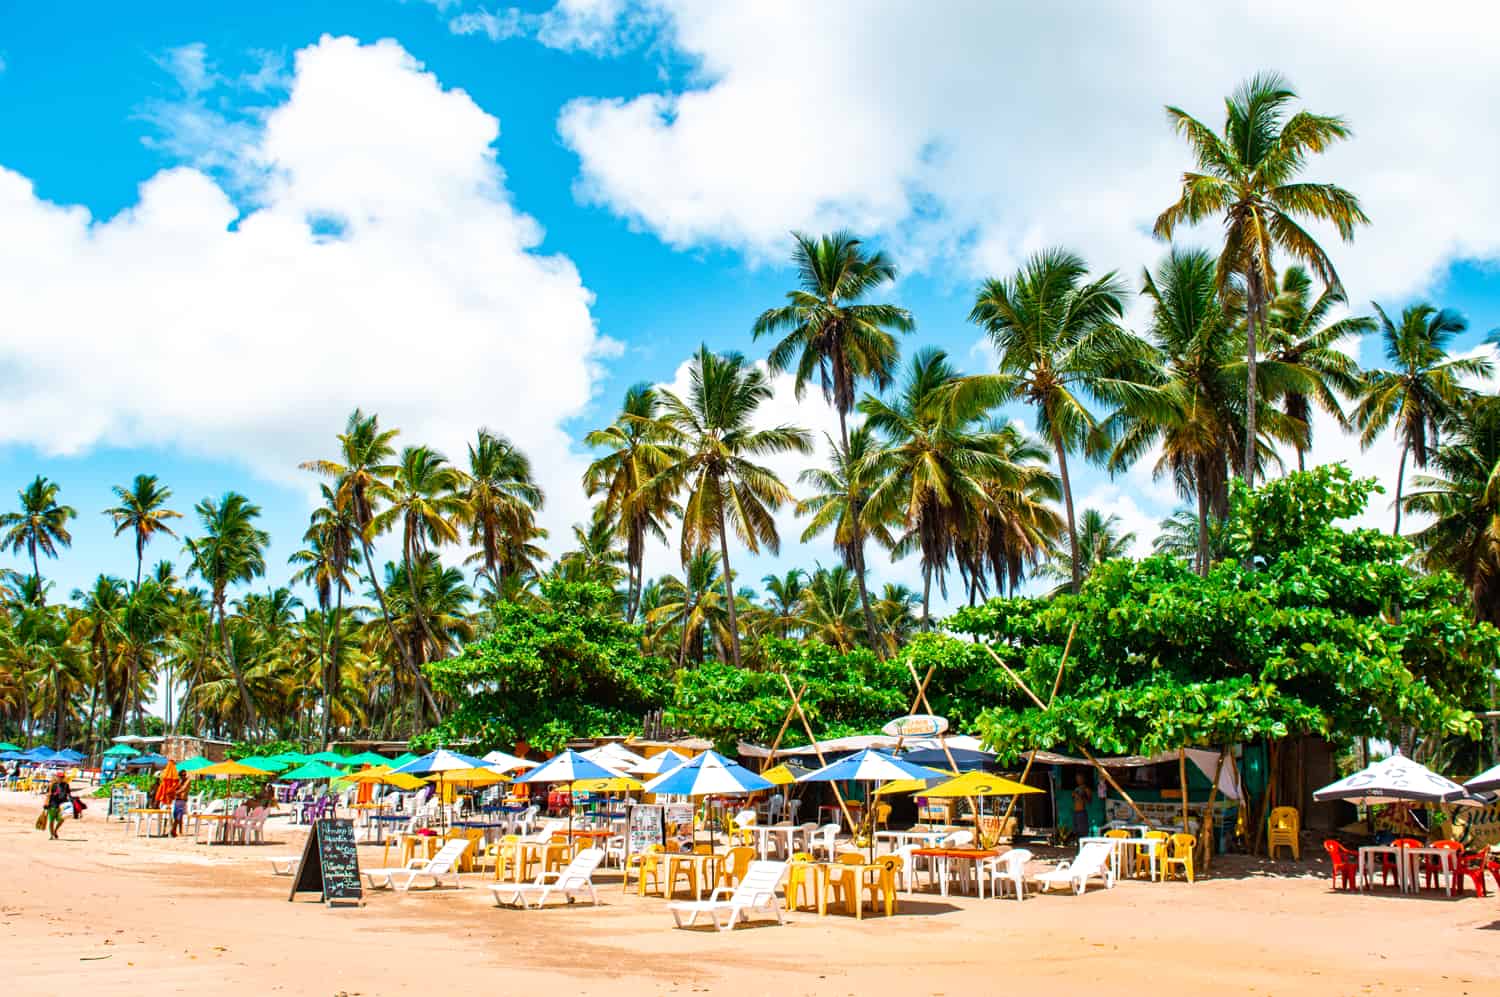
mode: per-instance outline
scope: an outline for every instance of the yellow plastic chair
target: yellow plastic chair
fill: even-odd
[[[1151,853],[1149,847],[1137,847],[1134,859],[1133,876],[1138,877],[1144,875],[1150,877],[1152,868]],[[1168,845],[1157,846],[1157,873],[1159,877],[1164,869],[1162,864],[1168,852]],[[1159,831],[1148,831],[1142,836],[1148,839],[1163,841],[1170,841],[1170,836],[1167,832]]]
[[[518,834],[507,834],[486,849],[486,856],[494,855],[494,880],[499,881],[506,880],[506,874],[510,873],[513,881],[520,881],[523,877],[519,876],[520,862],[516,846],[520,839]]]
[[[903,867],[903,859],[898,855],[887,855],[876,858],[876,862],[882,869],[875,879],[864,883],[861,898],[861,906],[864,892],[869,894],[873,908],[878,909],[883,904],[886,917],[892,916],[897,910],[898,900],[896,887],[897,877]]]
[[[792,853],[785,890],[786,906],[788,911],[796,910],[801,904],[803,887],[810,885],[815,895],[817,890],[819,870],[806,863],[813,863],[817,859],[809,852]],[[816,906],[817,899],[814,895],[812,905]]]
[[[729,850],[722,861],[722,867],[719,877],[719,884],[731,888],[739,883],[748,870],[750,864],[756,857],[756,850],[748,846],[737,846]]]
[[[833,867],[828,870],[828,888],[844,906],[846,913],[860,917],[862,909],[861,873],[859,867],[865,864],[864,856],[857,852],[843,852],[837,856]]]
[[[1171,877],[1174,866],[1181,868],[1188,883],[1194,882],[1194,865],[1193,858],[1197,840],[1193,834],[1177,833],[1170,836],[1169,853],[1163,863],[1163,878]]]
[[[628,891],[630,868],[637,868],[638,895],[644,897],[647,892],[647,880],[650,879],[654,886],[655,892],[661,892],[662,872],[662,863],[665,853],[662,845],[652,844],[643,852],[632,853],[625,867],[623,889]]]
[[[888,822],[892,809],[891,805],[887,803],[881,802],[876,804],[872,811],[873,815],[873,826],[877,829],[883,829],[888,827]]]
[[[1278,847],[1290,848],[1294,859],[1300,859],[1300,814],[1296,807],[1285,806],[1273,808],[1268,819],[1267,843],[1269,856],[1274,859]]]

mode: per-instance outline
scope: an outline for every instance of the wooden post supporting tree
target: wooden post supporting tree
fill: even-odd
[[[1076,630],[1076,622],[1071,627],[1063,652],[1046,709],[1050,709],[1058,693]],[[1033,766],[1037,750],[1033,748],[1029,753],[1019,781],[1024,785]],[[1001,821],[1002,830],[1009,820],[1016,803],[1017,798],[1013,796],[1008,803]]]
[[[789,679],[783,671],[780,675],[792,700],[792,705],[801,721],[811,746],[812,746],[821,766],[826,767],[827,763],[800,702],[800,696],[793,688]],[[836,783],[830,783],[841,811],[852,832],[857,828],[841,792]]]

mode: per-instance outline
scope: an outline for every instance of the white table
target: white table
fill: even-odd
[[[874,837],[877,842],[884,840],[892,842],[891,850],[894,851],[909,844],[914,844],[920,847],[934,846],[945,838],[951,832],[941,831],[895,830],[882,830],[875,832]]]
[[[1420,892],[1420,859],[1424,857],[1437,857],[1448,880],[1448,889],[1451,896],[1458,885],[1457,872],[1457,860],[1460,853],[1457,849],[1430,847],[1407,847],[1399,850],[1400,876],[1403,892]]]
[[[753,825],[748,829],[758,837],[759,858],[765,860],[768,856],[768,846],[770,838],[774,834],[779,834],[783,836],[783,844],[786,857],[794,853],[795,835],[802,830],[800,826],[792,824],[778,824],[776,825]]]
[[[1404,850],[1392,845],[1369,845],[1358,848],[1358,873],[1361,891],[1370,888],[1371,873],[1380,867],[1376,860],[1377,856],[1388,855],[1394,858],[1398,873],[1398,887],[1404,891],[1406,876],[1405,872],[1406,864],[1401,857]]]
[[[1158,879],[1158,853],[1162,847],[1168,843],[1166,839],[1145,837],[1112,837],[1102,836],[1079,838],[1079,844],[1096,843],[1104,843],[1112,845],[1111,858],[1112,869],[1116,882],[1120,880],[1120,864],[1122,855],[1126,847],[1140,847],[1147,849],[1150,866],[1150,875],[1153,882]]]

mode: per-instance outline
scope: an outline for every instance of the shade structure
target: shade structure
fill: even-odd
[[[1455,802],[1469,797],[1466,788],[1397,753],[1316,791],[1312,797],[1319,802],[1341,800],[1358,804],[1378,804],[1393,801],[1432,803]]]
[[[958,773],[946,770],[935,770],[941,773],[936,780],[930,779],[904,779],[896,780],[883,784],[874,790],[872,795],[892,795],[924,792],[938,781],[951,778]]]
[[[81,753],[71,749],[63,749],[54,753],[52,760],[56,761],[77,762],[83,761],[86,756]]]
[[[664,774],[689,760],[685,757],[669,748],[657,754],[646,758],[642,762],[627,769],[631,773],[644,776],[654,776]]]
[[[125,744],[117,744],[103,752],[102,757],[135,757],[138,753],[136,749]]]
[[[0,741],[0,752],[18,752],[21,750],[19,746],[7,741]]]
[[[38,746],[23,752],[23,758],[29,761],[45,761],[49,760],[54,756],[54,752],[50,749],[42,746]]]
[[[240,759],[241,763],[273,774],[281,772],[286,769],[293,767],[292,763],[272,757],[253,756]]]
[[[770,789],[774,785],[763,777],[713,751],[706,751],[644,785],[644,791],[656,794],[689,796],[724,795],[740,795]]]
[[[907,762],[875,749],[865,749],[800,777],[797,782],[832,782],[853,781],[882,783],[899,779],[918,779],[925,780],[940,778],[942,774],[933,769]]]
[[[345,773],[341,768],[319,761],[310,761],[302,765],[282,773],[281,778],[292,781],[307,781],[342,778]]]
[[[444,749],[438,749],[425,755],[413,759],[399,766],[392,766],[392,771],[404,774],[421,776],[441,772],[483,768],[486,763],[481,759]]]
[[[571,783],[584,779],[603,779],[620,777],[624,774],[569,749],[544,762],[536,768],[517,778],[516,782],[531,784]]]
[[[227,777],[266,776],[273,774],[262,769],[256,768],[239,761],[225,761],[206,766],[198,770],[196,774],[203,776]]]
[[[583,756],[608,767],[623,772],[634,771],[634,767],[645,762],[645,757],[629,750],[617,742],[608,742],[594,748],[581,752]]]
[[[425,785],[424,781],[419,777],[392,772],[388,766],[374,766],[355,773],[341,775],[340,781],[362,784],[364,783],[388,785],[401,790],[408,791],[418,789]]]
[[[923,747],[903,753],[900,757],[911,763],[932,767],[949,768],[950,764],[962,771],[978,769],[994,761],[996,756],[992,753],[974,749],[950,746],[946,752],[940,747]]]
[[[303,753],[295,751],[285,751],[268,757],[294,765],[299,765],[307,761],[311,760],[309,756]]]
[[[426,778],[427,782],[443,782],[473,786],[488,786],[511,781],[508,776],[498,773],[487,767],[477,767],[465,769],[440,771]]]
[[[122,767],[131,768],[144,767],[163,768],[168,764],[168,759],[164,756],[152,753],[140,755],[129,759],[122,763]]]
[[[1500,790],[1500,764],[1485,771],[1465,782],[1464,787],[1471,792],[1482,793],[1488,793]]]
[[[158,806],[165,807],[170,807],[181,779],[176,764],[170,761],[161,774],[159,783],[156,788],[155,801]]]
[[[398,768],[414,760],[420,756],[410,752],[405,752],[386,763],[393,769]]]
[[[195,756],[178,763],[177,766],[179,773],[189,774],[198,772],[214,763],[202,756]]]
[[[965,797],[1010,796],[1032,793],[1041,793],[1041,789],[996,775],[977,771],[971,771],[922,791],[926,797]]]
[[[794,783],[811,770],[789,763],[781,763],[761,773],[762,777],[766,779],[774,785],[780,786]]]
[[[626,776],[607,779],[598,779],[580,780],[572,784],[575,791],[608,793],[613,792],[636,792],[642,790],[642,784],[639,780]]]
[[[24,754],[16,750],[7,750],[0,753],[0,761],[20,761],[25,760]]]
[[[358,767],[373,766],[388,766],[392,759],[372,751],[366,751],[342,758],[342,763]]]
[[[537,767],[540,763],[529,760],[497,750],[494,750],[484,755],[482,759],[486,766],[494,771],[507,774],[513,772]]]
[[[314,761],[332,765],[338,765],[346,767],[361,764],[353,761],[350,757],[332,751],[325,750],[305,756],[308,761]]]

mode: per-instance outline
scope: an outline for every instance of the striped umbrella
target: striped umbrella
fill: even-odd
[[[689,760],[671,749],[667,749],[657,754],[650,756],[640,763],[627,770],[637,775],[656,776],[664,774]]]
[[[774,783],[715,752],[710,750],[696,756],[644,785],[643,791],[661,795],[677,795],[690,797],[743,795],[773,788]]]
[[[495,750],[484,755],[482,760],[488,768],[503,774],[537,767],[539,763],[500,751]]]
[[[923,766],[913,764],[874,749],[864,749],[800,777],[798,783],[819,782],[846,782],[885,783],[896,780],[944,778],[943,774]],[[873,827],[869,838],[871,858],[873,862]],[[869,810],[873,816],[873,807]]]
[[[623,777],[624,773],[604,766],[569,749],[543,763],[531,771],[516,779],[517,783],[540,784],[568,783],[569,802],[568,811],[569,824],[568,833],[571,841],[573,811],[572,800],[574,785],[578,780],[610,779]]]

